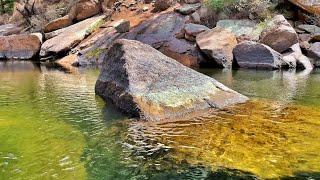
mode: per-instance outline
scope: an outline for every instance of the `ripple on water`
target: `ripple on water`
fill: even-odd
[[[210,168],[214,171],[223,168],[236,169],[252,173],[262,178],[274,178],[292,176],[300,172],[320,172],[320,153],[319,155],[320,143],[319,139],[320,135],[319,129],[320,127],[320,113],[317,108],[312,108],[295,105],[284,107],[280,103],[269,101],[254,100],[245,104],[231,108],[225,111],[213,112],[203,116],[186,120],[165,122],[141,122],[133,121],[130,125],[128,139],[132,153],[147,156],[158,153],[163,154],[164,149],[169,157],[178,162],[186,161],[190,164],[195,165],[203,165]],[[278,107],[282,107],[281,111]]]

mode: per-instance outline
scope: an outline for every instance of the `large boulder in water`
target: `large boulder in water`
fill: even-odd
[[[156,120],[176,118],[199,110],[203,110],[209,108],[221,108],[238,103],[242,103],[248,100],[248,98],[226,87],[212,78],[197,72],[164,55],[160,52],[150,46],[137,41],[120,39],[115,41],[113,46],[109,50],[107,57],[104,61],[102,71],[97,81],[95,90],[97,95],[112,102],[124,112],[135,117],[139,117],[146,120]]]
[[[31,59],[38,55],[41,45],[41,41],[37,35],[12,35],[8,36],[0,36],[0,59],[20,59],[24,60]]]

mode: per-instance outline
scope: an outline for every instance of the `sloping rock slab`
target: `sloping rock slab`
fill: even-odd
[[[12,35],[8,36],[0,36],[0,59],[21,59],[25,60],[35,58],[33,57],[37,56],[41,46],[41,42],[38,36],[34,35]]]
[[[70,15],[66,15],[66,16],[56,19],[52,21],[45,25],[44,30],[45,33],[51,32],[68,26],[72,25],[72,19],[68,16]]]
[[[6,36],[15,34],[19,34],[22,30],[22,28],[17,26],[13,24],[7,24],[5,25],[1,25],[0,28],[0,36]]]
[[[318,1],[312,0],[288,0],[292,3],[304,10],[312,14],[319,15],[320,15],[320,3]]]
[[[102,71],[97,81],[95,90],[96,94],[107,100],[111,100],[114,104],[124,112],[135,117],[139,117],[145,120],[155,120],[170,119],[180,117],[189,113],[210,108],[221,108],[238,103],[242,103],[248,100],[248,98],[226,87],[210,77],[204,75],[184,66],[172,59],[164,55],[150,46],[137,41],[121,39],[116,41],[110,49],[104,61]]]
[[[198,65],[198,61],[201,61],[200,51],[195,47],[194,43],[190,42],[185,39],[181,39],[177,38],[177,34],[181,33],[188,19],[187,17],[174,12],[168,12],[164,13],[161,13],[151,18],[134,28],[122,38],[136,40],[152,46],[153,47],[159,50],[168,56],[175,59],[185,65],[189,67],[193,67]]]
[[[50,37],[52,37],[52,38],[44,42],[41,48],[40,55],[42,57],[54,56],[54,57],[58,56],[63,55],[82,41],[87,35],[91,33],[92,29],[96,28],[104,18],[104,16],[100,16],[96,17],[90,18],[73,25],[66,28],[55,31],[51,33]],[[46,37],[48,37],[47,34]]]

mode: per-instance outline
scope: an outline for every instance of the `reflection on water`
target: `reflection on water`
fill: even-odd
[[[0,179],[149,179],[202,179],[241,178],[245,179],[268,178],[289,178],[293,176],[319,178],[320,166],[319,142],[320,114],[320,71],[306,72],[272,72],[245,70],[233,71],[203,70],[203,73],[210,75],[228,86],[254,99],[245,104],[217,112],[210,112],[200,117],[158,123],[142,122],[128,119],[122,115],[109,103],[105,104],[102,100],[94,95],[94,84],[99,73],[98,70],[80,70],[72,75],[47,67],[25,62],[0,63]]]

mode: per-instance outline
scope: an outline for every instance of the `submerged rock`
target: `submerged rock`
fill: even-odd
[[[268,46],[260,43],[249,41],[244,41],[236,46],[233,51],[236,63],[240,68],[246,68],[267,69],[278,69],[284,66],[287,66],[287,64],[283,59],[282,55],[274,50]]]
[[[179,117],[197,111],[210,108],[221,108],[238,103],[242,103],[248,100],[248,98],[228,88],[211,78],[186,67],[165,55],[148,45],[136,41],[120,39],[115,41],[114,45],[110,49],[104,62],[102,71],[97,81],[95,90],[96,94],[107,100],[111,100],[114,104],[124,112],[135,117],[148,120],[154,120],[169,119]]]
[[[41,46],[41,42],[38,36],[36,35],[13,35],[9,36],[0,36],[0,59],[21,59],[25,60],[35,58],[33,57],[37,56]]]
[[[237,45],[237,41],[236,37],[233,33],[228,30],[218,27],[214,28],[214,29],[206,31],[198,35],[197,34],[196,40],[197,44],[201,50],[203,52],[208,56],[214,60],[217,64],[223,67],[231,67],[232,65],[233,60],[233,56],[232,52],[234,47]]]

